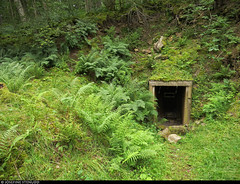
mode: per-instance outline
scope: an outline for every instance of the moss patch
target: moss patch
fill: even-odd
[[[234,117],[236,118],[240,118],[240,94],[239,92],[236,96],[236,98],[235,102],[232,103],[231,107],[228,112]]]
[[[153,74],[150,78],[150,80],[154,80],[169,81],[189,80],[192,80],[192,76],[190,73],[183,70],[180,70],[176,64],[169,60],[165,60],[165,61],[157,63],[155,70],[154,69]]]
[[[162,50],[161,54],[157,60],[153,70],[152,75],[149,80],[173,81],[178,80],[193,80],[192,73],[192,65],[196,63],[197,62],[198,54],[198,50],[200,49],[200,45],[197,44],[196,41],[192,40],[188,43],[186,43],[186,45],[179,44],[179,40],[178,40],[174,42],[169,38],[166,43],[168,43],[166,45]]]
[[[6,85],[7,84],[5,84],[1,82],[0,83],[0,102],[8,102],[12,100],[15,96],[15,94],[10,92],[9,91]]]

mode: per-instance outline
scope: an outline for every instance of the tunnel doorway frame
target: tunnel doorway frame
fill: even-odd
[[[183,116],[182,124],[180,125],[188,125],[190,121],[191,106],[192,100],[192,81],[171,81],[167,82],[161,81],[154,81],[150,80],[149,83],[149,89],[152,93],[154,97],[153,101],[154,100],[155,102],[156,94],[156,88],[157,86],[164,87],[170,86],[175,87],[179,86],[184,87],[185,87],[184,103],[183,112],[182,116]],[[156,122],[156,119],[155,120]]]

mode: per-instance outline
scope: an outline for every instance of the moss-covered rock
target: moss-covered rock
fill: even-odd
[[[184,126],[169,126],[169,131],[173,134],[183,135],[186,134],[187,128]]]

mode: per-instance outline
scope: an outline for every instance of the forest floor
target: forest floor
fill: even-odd
[[[0,83],[0,130],[8,130],[17,125],[12,132],[15,136],[10,136],[11,131],[6,131],[9,135],[9,140],[13,140],[8,147],[11,152],[7,158],[1,157],[3,164],[0,168],[0,179],[23,180],[240,180],[240,140],[240,93],[232,87],[239,83],[239,78],[229,78],[229,80],[210,81],[211,70],[208,63],[201,63],[200,59],[196,63],[196,58],[203,58],[199,51],[199,40],[182,38],[181,33],[172,34],[173,36],[166,36],[166,44],[161,53],[164,56],[160,59],[154,59],[160,54],[154,52],[152,47],[154,42],[169,29],[162,24],[152,25],[152,32],[148,32],[147,29],[140,30],[141,38],[135,35],[137,40],[130,40],[139,46],[131,51],[133,63],[131,67],[132,71],[132,78],[144,83],[146,87],[145,91],[148,91],[147,81],[152,77],[168,79],[172,77],[189,77],[190,72],[194,80],[192,118],[187,131],[185,135],[181,135],[181,140],[175,144],[169,142],[157,134],[160,130],[154,127],[154,135],[160,143],[161,149],[158,153],[156,158],[139,166],[123,165],[122,160],[118,166],[115,161],[120,157],[115,158],[110,154],[109,144],[106,140],[113,140],[107,135],[94,132],[89,128],[89,124],[78,113],[82,110],[89,110],[89,120],[93,111],[97,116],[96,122],[102,120],[100,116],[102,105],[95,96],[81,96],[85,87],[91,83],[99,90],[104,84],[98,81],[92,80],[91,76],[74,74],[74,68],[78,60],[79,49],[72,50],[63,62],[45,71],[43,76],[36,79],[30,79],[15,93],[11,92]],[[224,99],[231,98],[230,104],[225,104]],[[220,111],[226,105],[230,105],[227,111]],[[80,106],[76,106],[76,98],[80,98]],[[141,131],[152,129],[143,125]],[[86,48],[85,54],[89,54],[89,47]],[[116,33],[120,32],[121,26],[117,28]],[[201,113],[204,105],[205,114]],[[103,112],[109,113],[106,107]],[[167,71],[160,74],[159,71]],[[172,75],[172,71],[178,74]],[[207,99],[202,98],[205,94]],[[178,59],[182,61],[177,63]]]
[[[95,142],[91,132],[85,130],[77,125],[72,124],[73,127],[68,127],[66,122],[78,122],[77,118],[70,112],[60,108],[59,104],[51,95],[47,98],[46,94],[52,90],[62,91],[55,94],[61,95],[62,92],[67,92],[75,76],[68,72],[65,72],[58,69],[52,69],[45,77],[31,81],[25,89],[17,94],[17,100],[1,103],[0,108],[0,118],[10,123],[17,120],[22,130],[32,128],[33,137],[37,136],[28,143],[35,146],[26,152],[24,148],[27,145],[20,146],[21,153],[14,162],[19,166],[23,162],[19,172],[17,168],[12,168],[10,173],[16,173],[16,177],[12,176],[12,179],[27,179],[68,180],[89,179],[106,180],[119,179],[136,180],[141,178],[125,173],[118,177],[109,175],[104,163],[109,163],[103,149]],[[240,95],[238,94],[230,109],[225,116],[211,123],[204,123],[204,120],[198,124],[193,126],[191,131],[184,135],[179,143],[175,144],[164,141],[165,151],[161,162],[164,166],[164,170],[160,171],[159,178],[155,176],[147,179],[160,180],[235,180],[240,179],[239,164],[240,157],[239,148],[240,144],[238,138],[240,135],[240,118],[239,114],[240,110]],[[73,133],[75,128],[80,132],[76,133],[81,137],[75,145],[75,149],[71,151],[64,143],[66,133]],[[66,132],[62,134],[58,133],[59,126],[66,126]],[[81,85],[88,84],[87,78],[79,78]],[[56,141],[50,148],[48,142],[52,139]],[[151,177],[151,171],[143,171],[149,174]],[[57,138],[53,136],[61,136]]]

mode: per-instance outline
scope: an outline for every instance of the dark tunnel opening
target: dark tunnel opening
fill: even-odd
[[[167,126],[178,125],[182,125],[183,123],[184,109],[184,105],[185,93],[186,87],[180,86],[156,86],[155,91],[156,96],[157,100],[158,120],[159,121],[164,118],[168,120],[163,124]]]

